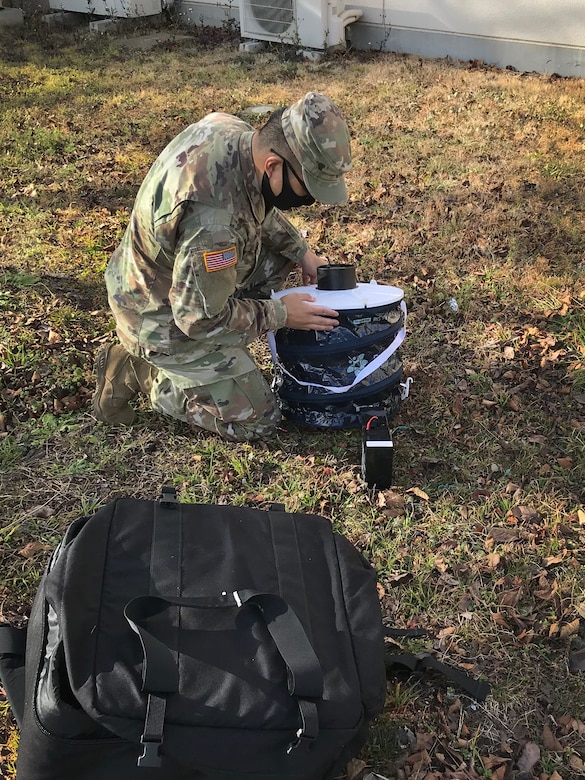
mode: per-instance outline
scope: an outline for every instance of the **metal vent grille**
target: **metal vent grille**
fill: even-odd
[[[289,30],[294,21],[294,0],[257,0],[252,0],[248,4],[249,12],[259,27],[265,32],[276,36],[286,34]]]

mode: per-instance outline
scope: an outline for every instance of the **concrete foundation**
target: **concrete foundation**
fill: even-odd
[[[23,26],[24,22],[24,14],[21,8],[6,8],[0,7],[0,27],[16,27]]]
[[[260,52],[266,49],[266,43],[262,41],[254,40],[250,40],[245,42],[244,42],[239,45],[239,52],[254,53]]]
[[[71,12],[54,12],[43,16],[42,21],[49,26],[60,27],[76,27],[86,23],[88,17],[84,14]]]
[[[104,34],[117,32],[127,26],[126,20],[113,18],[90,21],[88,27],[90,33],[95,34]]]

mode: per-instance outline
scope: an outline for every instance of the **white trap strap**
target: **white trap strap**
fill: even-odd
[[[344,393],[350,390],[369,376],[393,355],[403,342],[406,335],[406,330],[407,310],[405,302],[401,301],[401,309],[403,313],[403,326],[394,339],[391,344],[362,369],[356,376],[354,380],[351,384],[339,387],[322,385],[317,383],[305,382],[298,379],[283,366],[278,356],[274,332],[271,331],[267,333],[267,338],[271,353],[274,365],[276,366],[299,386],[319,388],[335,394]]]

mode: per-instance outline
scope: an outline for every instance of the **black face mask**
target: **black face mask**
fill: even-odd
[[[287,163],[283,157],[283,185],[281,193],[277,196],[272,191],[268,175],[264,172],[261,185],[261,189],[265,202],[267,211],[274,207],[284,210],[306,205],[312,205],[316,200],[309,194],[301,196],[296,194],[292,188],[289,181],[289,171]]]

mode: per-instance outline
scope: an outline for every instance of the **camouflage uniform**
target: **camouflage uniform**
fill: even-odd
[[[253,128],[244,121],[223,113],[213,113],[183,131],[165,148],[148,173],[140,188],[124,238],[110,259],[105,276],[108,294],[120,341],[131,354],[144,359],[159,370],[150,390],[151,405],[161,412],[234,440],[260,438],[273,432],[281,417],[276,400],[250,355],[247,345],[268,331],[284,327],[288,313],[282,300],[270,300],[270,291],[280,289],[295,264],[300,262],[308,249],[307,243],[277,209],[266,211],[251,152]],[[293,114],[287,125],[287,137],[307,119]],[[323,119],[315,106],[323,96],[316,95],[312,103],[315,123]]]

